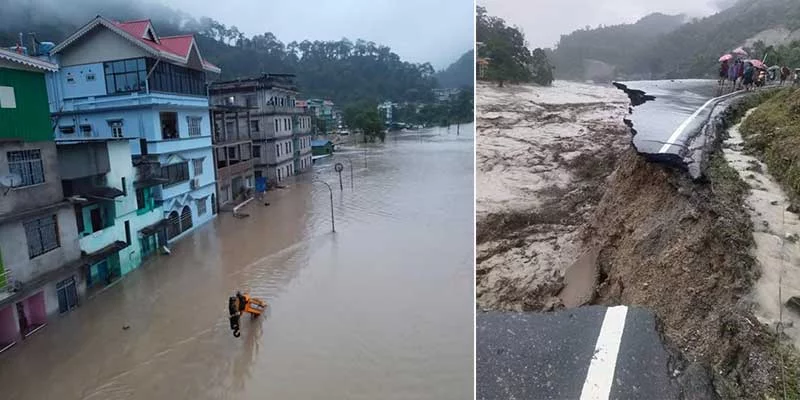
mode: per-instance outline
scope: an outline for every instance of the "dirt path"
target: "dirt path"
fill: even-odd
[[[628,100],[623,93],[613,88],[558,81],[552,87],[518,86],[502,88],[480,83],[477,89],[477,242],[477,299],[479,307],[496,309],[537,310],[550,308],[559,302],[554,296],[562,289],[565,270],[581,256],[578,231],[588,218],[603,194],[603,183],[614,167],[618,154],[628,145],[629,135],[621,121],[627,109]]]
[[[751,294],[755,307],[755,315],[762,322],[774,328],[779,321],[783,321],[783,331],[792,341],[796,347],[800,347],[800,315],[797,310],[788,309],[785,304],[791,296],[800,296],[800,234],[800,220],[798,214],[787,210],[791,202],[777,181],[768,173],[766,165],[753,156],[745,154],[742,150],[744,142],[739,129],[741,124],[737,124],[729,130],[730,137],[726,140],[724,152],[726,160],[738,172],[741,179],[749,184],[751,189],[746,199],[745,207],[748,211],[754,226],[753,237],[756,244],[752,252],[759,265],[761,274],[754,286]]]

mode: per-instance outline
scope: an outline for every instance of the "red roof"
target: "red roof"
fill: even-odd
[[[160,40],[162,46],[172,53],[178,55],[182,57],[187,57],[191,48],[192,43],[194,38],[193,35],[180,35],[182,36],[161,37]]]
[[[114,21],[115,25],[136,38],[141,42],[158,51],[172,54],[182,58],[187,58],[195,38],[192,34],[156,38],[161,43],[156,43],[145,36],[148,27],[151,23],[149,19],[144,20],[121,22]],[[203,65],[216,69],[219,69],[215,64],[202,60]]]
[[[146,19],[145,20],[141,20],[122,22],[115,22],[116,25],[127,32],[134,36],[138,38],[143,38],[145,34],[147,28],[150,23],[150,20]]]

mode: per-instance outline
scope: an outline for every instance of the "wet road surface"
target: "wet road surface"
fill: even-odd
[[[240,220],[224,213],[172,246],[172,255],[155,258],[69,315],[52,321],[43,331],[0,356],[0,386],[3,399],[430,399],[466,399],[473,394],[473,125],[462,125],[458,137],[455,128],[420,131],[387,138],[386,144],[369,146],[367,169],[362,151],[343,148],[331,159],[319,161],[313,172],[299,177],[289,188],[268,193],[269,207],[253,203],[242,210],[251,216]],[[232,337],[227,318],[227,298],[240,288],[269,302],[269,310],[258,321],[243,317],[241,338]],[[312,181],[313,175],[332,184],[337,233],[330,233],[329,189]],[[340,192],[332,163],[344,163],[344,192]],[[345,157],[351,156],[354,168],[354,190],[349,189],[349,163]]]
[[[478,399],[633,399],[679,399],[679,388],[670,378],[669,357],[655,329],[655,316],[650,312],[641,308],[589,306],[551,313],[480,312],[477,316],[477,334],[476,357]]]
[[[677,146],[666,145],[673,133],[691,116],[709,100],[716,96],[717,86],[716,81],[698,79],[694,80],[631,81],[622,83],[633,89],[644,91],[648,95],[654,95],[656,99],[635,107],[631,118],[637,133],[634,142],[639,151],[653,153],[678,151]],[[692,129],[685,129],[688,133]]]

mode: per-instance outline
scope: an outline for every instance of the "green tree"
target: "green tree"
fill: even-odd
[[[378,138],[382,143],[385,139],[385,129],[382,117],[377,108],[377,105],[364,102],[349,106],[344,110],[343,119],[345,124],[351,129],[359,131],[363,134],[364,142],[373,142]]]
[[[543,50],[539,49],[533,55],[527,47],[524,36],[519,28],[507,26],[503,19],[487,15],[486,8],[478,6],[477,10],[476,29],[477,40],[483,44],[479,50],[479,57],[490,59],[486,76],[487,80],[496,81],[502,87],[505,82],[534,82],[541,85],[550,85],[552,81],[552,69]]]

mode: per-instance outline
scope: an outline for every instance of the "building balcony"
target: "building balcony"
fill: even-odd
[[[82,251],[90,254],[98,251],[118,241],[119,229],[113,224],[100,230],[92,233],[79,239],[79,243]]]
[[[229,179],[234,176],[244,174],[249,171],[252,171],[254,163],[253,159],[242,161],[231,161],[231,165],[220,165],[226,162],[218,163],[217,173],[218,179],[220,181]]]
[[[184,107],[199,107],[208,108],[208,98],[204,96],[178,94],[154,92],[149,93],[141,92],[132,92],[134,93],[109,95],[75,99],[65,99],[59,113],[86,112],[100,111],[108,109],[123,109],[140,108],[144,109],[156,105],[162,105],[173,106],[178,105]]]
[[[134,184],[134,189],[141,189],[149,187],[156,186],[166,183],[168,180],[162,177],[161,172],[161,164],[158,160],[158,156],[156,155],[133,156],[133,162],[136,173]]]
[[[258,114],[271,115],[279,115],[283,114],[286,115],[290,115],[303,114],[304,110],[299,107],[286,106],[266,105],[261,105],[254,113]]]
[[[198,137],[182,138],[165,140],[149,141],[147,143],[147,149],[148,153],[161,154],[173,153],[187,150],[210,147],[212,146],[211,140],[211,136],[196,136]]]

